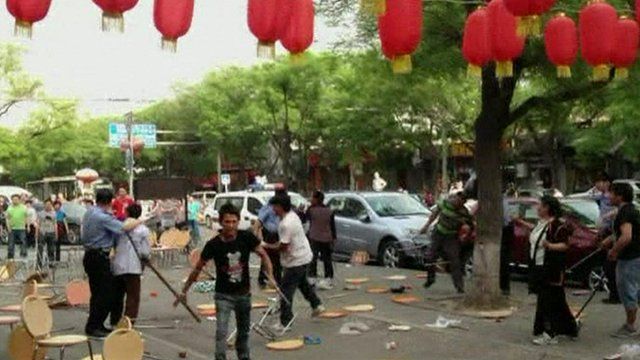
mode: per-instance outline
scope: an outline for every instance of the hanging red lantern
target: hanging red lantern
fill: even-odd
[[[40,21],[47,15],[51,4],[51,0],[7,0],[6,5],[8,10],[15,19],[14,34],[18,36],[23,36],[31,38],[32,34],[32,27],[33,23]]]
[[[529,35],[540,35],[541,22],[540,17],[543,13],[547,12],[555,3],[555,0],[504,0],[505,7],[517,18],[517,31],[518,35],[525,37]]]
[[[618,21],[615,27],[613,50],[611,54],[611,62],[615,68],[615,78],[620,79],[628,78],[629,74],[629,68],[636,62],[640,36],[640,29],[637,22],[633,20],[623,16]]]
[[[103,12],[102,15],[102,31],[115,31],[124,32],[124,19],[123,15],[125,12],[130,10],[138,4],[138,0],[93,0],[93,2],[101,8]]]
[[[503,0],[492,0],[489,4],[487,9],[489,17],[490,35],[490,41],[493,59],[496,63],[496,75],[498,78],[513,77],[513,60],[517,58],[521,55],[524,48],[525,41],[523,37],[517,35],[517,22],[515,17],[505,6]]]
[[[577,28],[574,21],[562,12],[548,22],[545,28],[544,37],[546,54],[550,62],[556,66],[557,70],[557,77],[562,78],[567,78],[571,77],[571,70],[570,66],[574,63],[577,55],[578,47],[578,41]]]
[[[412,69],[411,54],[416,50],[420,43],[422,34],[423,20],[422,0],[394,0],[387,3],[385,15],[378,17],[378,26],[382,49],[383,54],[391,61],[392,69],[395,74],[399,74],[410,73]]]
[[[78,170],[75,175],[76,179],[84,183],[89,184],[94,182],[98,180],[99,176],[98,172],[92,169],[88,168],[83,168],[85,169]]]
[[[194,0],[154,0],[154,22],[157,29],[162,35],[162,49],[174,52],[177,50],[177,43],[178,39],[186,34],[190,29],[193,17],[194,7]]]
[[[616,25],[618,20],[615,8],[604,1],[597,1],[589,4],[580,11],[579,20],[580,41],[581,53],[586,63],[593,67],[593,81],[608,81],[610,69],[609,65],[612,51]]]
[[[275,43],[278,39],[278,12],[281,8],[279,0],[249,0],[247,13],[248,21],[248,26],[253,35],[258,39],[257,53],[258,57],[274,59],[275,55]]]
[[[302,61],[305,51],[312,45],[314,38],[314,7],[313,0],[297,0],[289,2],[289,12],[283,20],[286,20],[286,27],[280,38],[281,43],[290,53],[292,61],[297,62]]]
[[[465,59],[468,63],[468,75],[480,77],[483,68],[491,59],[491,48],[489,40],[489,19],[487,10],[483,7],[480,7],[471,13],[467,19],[465,24],[463,38],[462,52]]]

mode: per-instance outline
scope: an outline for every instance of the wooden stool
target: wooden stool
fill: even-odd
[[[19,325],[13,329],[10,335],[8,345],[8,352],[11,360],[44,360],[47,354],[47,348],[40,348],[34,352],[36,345],[34,338],[31,336],[23,325]]]
[[[90,358],[93,359],[93,353],[89,339],[83,335],[67,335],[51,336],[51,331],[53,324],[53,320],[52,313],[46,302],[36,296],[31,295],[25,298],[22,305],[22,320],[28,332],[35,340],[34,350],[37,351],[41,348],[59,348],[60,360],[64,360],[64,352],[66,347],[87,343]]]

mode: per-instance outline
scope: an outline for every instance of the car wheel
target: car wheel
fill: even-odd
[[[71,228],[67,235],[67,241],[69,245],[76,245],[78,242],[79,237],[77,233],[72,229]]]
[[[397,242],[392,240],[386,240],[382,245],[380,249],[379,260],[383,267],[392,268],[397,268],[401,266],[401,251]]]

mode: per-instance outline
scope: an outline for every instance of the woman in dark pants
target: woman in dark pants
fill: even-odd
[[[569,248],[569,238],[572,232],[570,228],[560,220],[561,214],[561,205],[556,198],[549,196],[544,196],[538,209],[540,221],[534,226],[520,220],[515,220],[532,229],[530,240],[530,263],[530,290],[538,295],[534,327],[534,343],[538,345],[551,345],[557,343],[557,336],[563,335],[574,338],[578,336],[578,325],[567,303],[564,288],[564,273],[566,266],[566,253]]]

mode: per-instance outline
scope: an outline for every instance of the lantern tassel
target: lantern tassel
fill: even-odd
[[[599,82],[604,82],[608,80],[609,78],[610,70],[609,65],[605,64],[594,66],[593,69],[592,81]]]
[[[33,24],[29,22],[21,20],[16,19],[14,27],[14,36],[26,38],[31,38],[32,36],[32,30]]]
[[[177,51],[177,39],[168,38],[166,37],[162,37],[161,44],[161,46],[162,50],[174,53],[178,52]]]
[[[406,74],[411,73],[412,69],[412,64],[411,55],[405,54],[406,55],[395,56],[391,61],[392,70],[394,74]]]
[[[496,77],[500,79],[513,77],[513,65],[512,61],[500,61],[496,62],[496,67],[495,74],[496,72]]]
[[[102,17],[102,32],[117,32],[124,33],[124,18],[122,13],[103,12]]]
[[[360,7],[363,12],[369,13],[373,15],[380,16],[384,15],[386,12],[386,0],[360,0]]]
[[[528,26],[528,35],[537,37],[541,35],[541,20],[540,16],[534,15],[529,17]]]
[[[478,78],[482,76],[482,67],[474,64],[469,64],[467,68],[467,76],[469,77],[473,77]]]
[[[302,52],[298,53],[291,53],[290,56],[290,61],[292,65],[296,66],[300,66],[306,63],[306,54],[305,52]]]
[[[259,58],[268,59],[274,59],[275,57],[275,43],[271,42],[259,41],[257,47],[257,55]]]
[[[562,65],[561,66],[557,66],[557,77],[560,78],[571,78],[572,74],[570,66]]]
[[[615,68],[615,71],[614,78],[618,80],[623,80],[628,78],[629,76],[629,69],[627,68]]]
[[[518,36],[526,38],[529,34],[530,26],[530,19],[527,15],[523,17],[518,17],[516,18],[517,22],[517,27],[516,31]]]

